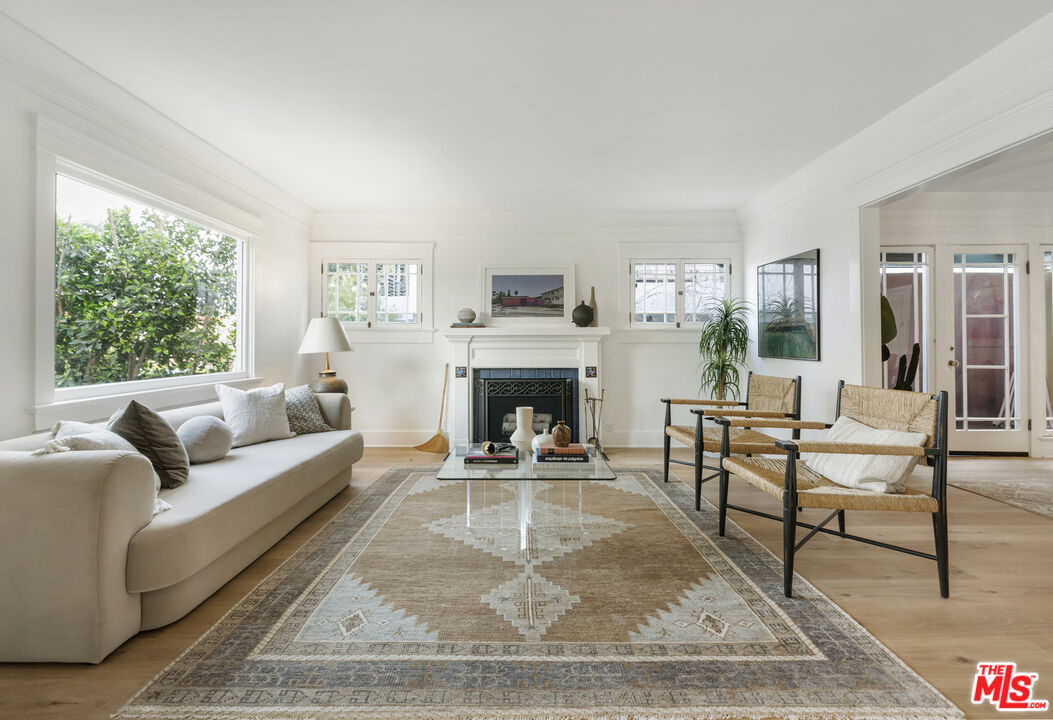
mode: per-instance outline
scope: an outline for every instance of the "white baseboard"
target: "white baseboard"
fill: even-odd
[[[423,443],[432,437],[435,433],[435,429],[425,430],[405,430],[367,429],[353,428],[362,433],[365,446],[370,447],[412,447]],[[449,438],[449,432],[446,437]]]

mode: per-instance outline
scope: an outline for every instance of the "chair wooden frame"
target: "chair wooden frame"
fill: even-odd
[[[913,447],[826,442],[803,442],[799,440],[780,440],[775,443],[778,449],[785,453],[782,495],[783,513],[778,515],[727,503],[729,476],[735,472],[725,467],[725,460],[732,455],[730,433],[732,427],[794,427],[798,430],[830,428],[830,424],[801,421],[782,421],[717,418],[716,422],[723,426],[719,498],[719,535],[724,537],[727,510],[731,509],[780,521],[783,525],[784,594],[791,598],[795,554],[807,541],[820,532],[936,561],[941,598],[949,597],[949,564],[947,494],[948,427],[947,422],[947,391],[929,395],[937,404],[934,436],[927,447]],[[931,496],[937,508],[931,512],[934,534],[935,553],[929,553],[847,533],[845,525],[845,510],[858,508],[835,507],[836,503],[824,502],[823,507],[835,511],[816,524],[806,523],[796,519],[802,497],[798,491],[798,461],[802,452],[809,453],[912,455],[923,458],[933,471]],[[841,401],[846,383],[839,381],[836,417],[841,416]],[[810,530],[800,541],[795,540],[798,526]],[[838,520],[838,531],[825,527],[835,516]],[[904,511],[893,507],[874,507],[890,511]],[[869,494],[883,498],[898,497],[875,493]],[[922,498],[929,498],[925,493],[916,493]]]
[[[705,443],[703,422],[707,419],[712,420],[718,417],[741,418],[763,418],[773,420],[800,420],[801,396],[801,376],[792,377],[794,384],[793,410],[788,412],[749,410],[751,382],[754,374],[751,370],[747,377],[747,389],[745,401],[735,401],[664,398],[660,400],[665,406],[663,433],[663,480],[668,483],[670,463],[694,467],[695,495],[695,509],[700,510],[702,484],[719,476],[721,470],[719,460],[717,465],[705,465],[704,452],[720,453],[722,446],[720,442]],[[694,461],[689,461],[670,458],[671,445],[672,409],[673,404],[693,406],[690,412],[696,416],[694,438],[692,446],[694,450]],[[764,452],[779,452],[775,444],[776,438],[766,436]],[[792,439],[800,439],[800,429],[792,429]],[[749,454],[745,448],[736,449],[732,441],[732,452],[741,452]],[[703,470],[713,471],[703,478]],[[677,440],[686,444],[685,440]],[[749,448],[755,452],[757,448]]]

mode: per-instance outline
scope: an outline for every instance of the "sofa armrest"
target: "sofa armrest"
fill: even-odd
[[[343,393],[316,393],[315,396],[319,404],[323,418],[327,424],[339,430],[350,430],[352,410],[348,396]]]
[[[117,451],[67,452],[35,457],[25,452],[0,452],[0,661],[98,662],[140,629],[140,597],[126,591],[126,570],[129,540],[152,519],[154,491],[152,467],[141,454]]]

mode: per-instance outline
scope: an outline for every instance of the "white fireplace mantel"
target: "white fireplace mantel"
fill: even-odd
[[[451,364],[454,369],[450,394],[451,443],[469,442],[471,434],[472,382],[475,370],[486,368],[578,368],[579,396],[578,416],[584,424],[585,412],[585,389],[592,396],[599,396],[603,377],[600,347],[603,339],[611,334],[610,327],[538,326],[509,326],[478,328],[452,328],[442,333],[450,341],[452,352]]]

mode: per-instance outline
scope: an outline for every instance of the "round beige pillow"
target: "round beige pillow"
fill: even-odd
[[[190,418],[177,429],[177,435],[185,448],[191,463],[197,464],[211,462],[225,457],[231,449],[233,441],[233,434],[231,428],[222,420],[216,417],[207,415]]]

